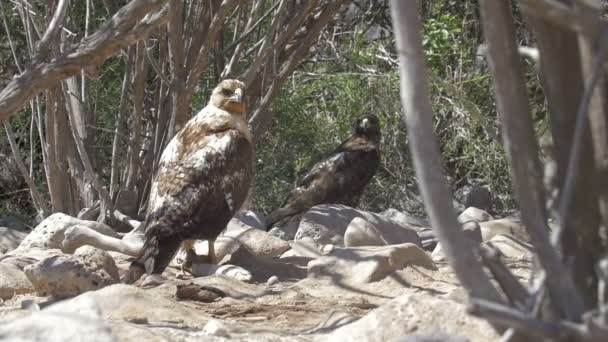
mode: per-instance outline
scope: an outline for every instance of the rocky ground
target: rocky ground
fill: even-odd
[[[336,205],[316,206],[297,220],[265,233],[261,218],[250,212],[235,218],[215,245],[221,265],[194,264],[194,276],[178,279],[180,255],[161,277],[149,277],[137,286],[120,284],[119,279],[129,266],[131,258],[116,252],[107,252],[88,246],[73,249],[63,240],[82,224],[110,237],[116,235],[109,227],[57,214],[50,216],[29,233],[10,228],[0,228],[0,295],[0,340],[39,341],[220,341],[224,340],[251,341],[430,341],[494,341],[500,337],[485,321],[467,315],[465,294],[445,261],[441,251],[425,221],[394,210],[376,214]],[[524,228],[514,219],[495,219],[482,210],[470,206],[459,218],[473,243],[492,244],[502,252],[503,259],[512,271],[526,283],[530,275],[531,251]],[[196,245],[197,253],[205,254],[206,242]]]

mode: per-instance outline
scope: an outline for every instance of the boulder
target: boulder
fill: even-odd
[[[28,235],[11,254],[19,254],[26,253],[32,249],[60,249],[65,252],[72,252],[63,249],[64,234],[67,229],[78,225],[82,225],[94,230],[102,234],[117,238],[120,237],[108,226],[98,222],[80,220],[62,213],[56,213],[51,215],[44,220]]]
[[[396,341],[414,332],[426,332],[434,334],[444,334],[448,336],[462,336],[468,338],[472,341],[495,341],[500,337],[492,327],[485,321],[471,316],[467,314],[465,305],[431,296],[427,294],[418,293],[402,295],[379,307],[353,323],[345,325],[324,336],[320,341],[364,341],[369,342]]]
[[[458,220],[461,224],[465,223],[469,221],[475,221],[479,223],[494,220],[494,218],[490,214],[483,210],[475,207],[468,207],[458,216]]]
[[[493,237],[485,243],[491,245],[495,247],[500,251],[502,256],[508,259],[521,260],[531,260],[534,254],[532,245],[528,244],[517,239],[509,235],[500,234]]]
[[[222,275],[240,280],[241,281],[247,282],[251,281],[253,277],[251,273],[247,270],[241,267],[233,265],[222,265],[222,266],[211,264],[193,263],[191,271],[195,277],[203,277],[213,275]]]
[[[282,254],[280,258],[283,261],[301,266],[305,268],[309,261],[317,258],[323,255],[319,248],[311,238],[304,238],[304,239],[292,242],[291,245],[291,249]]]
[[[16,295],[33,292],[34,288],[23,271],[16,266],[11,264],[0,263],[0,299],[4,300],[9,299]]]
[[[36,248],[23,251],[15,255],[11,253],[4,255],[0,260],[1,264],[10,264],[15,266],[22,270],[27,266],[48,258],[52,256],[63,255],[60,249],[38,249]]]
[[[270,277],[275,276],[280,280],[297,279],[301,279],[306,277],[306,269],[294,264],[289,263],[279,259],[272,259],[267,257],[254,255],[246,248],[238,248],[237,250],[227,256],[222,260],[222,264],[228,264],[240,266],[251,272],[253,282],[266,282]]]
[[[113,260],[107,252],[88,246],[83,246],[77,250],[74,255],[59,255],[50,257],[27,267],[23,270],[33,285],[39,296],[51,296],[59,298],[71,297],[87,291],[96,290],[118,282],[119,280],[118,270]]]
[[[431,226],[427,220],[416,217],[400,211],[394,208],[390,208],[380,213],[380,215],[385,217],[400,225],[406,226],[421,227],[426,227]]]
[[[264,216],[261,213],[253,211],[241,211],[236,213],[232,221],[237,220],[245,226],[251,227],[263,230],[267,229],[266,228],[266,224]]]
[[[431,269],[437,269],[429,256],[419,246],[409,243],[406,244],[369,247],[359,247],[335,248],[326,256],[310,261],[308,265],[308,276],[312,278],[325,278],[336,279],[341,282],[352,283],[366,283],[378,281],[384,278],[394,271],[402,269],[409,265],[419,266]]]
[[[11,251],[17,248],[21,242],[21,241],[25,239],[28,233],[6,227],[0,227],[0,253],[3,254]]]
[[[101,319],[101,311],[96,302],[86,301],[77,306],[67,303],[54,304],[43,310],[21,318],[0,323],[0,340],[7,341],[40,342],[80,341],[103,342],[112,342],[116,341],[110,325]]]
[[[365,246],[379,246],[404,243],[411,243],[422,246],[421,241],[416,231],[412,228],[407,228],[403,226],[393,226],[385,224],[381,224],[377,226],[366,220],[356,216],[350,223],[347,228],[344,235],[344,244],[346,247]]]
[[[344,245],[344,235],[348,226],[354,218],[359,217],[371,223],[375,228],[383,233],[393,231],[401,231],[405,230],[411,233],[407,236],[412,236],[412,241],[408,241],[420,246],[422,243],[414,238],[415,230],[410,226],[402,226],[387,218],[381,215],[355,209],[347,206],[334,204],[325,204],[313,207],[303,216],[294,240],[300,240],[305,237],[311,237],[317,245],[329,244]]]
[[[271,235],[266,231],[246,225],[237,219],[233,218],[224,233],[217,239],[215,244],[218,260],[221,260],[218,251],[225,250],[224,254],[229,254],[238,243],[251,251],[254,255],[265,257],[278,257],[290,248],[289,243],[286,241]]]
[[[515,221],[508,219],[497,219],[499,220],[494,220],[480,223],[482,237],[483,241],[488,241],[493,237],[500,234],[505,234],[510,235],[520,240],[525,242],[529,242],[530,240],[528,233],[523,225]]]
[[[296,218],[290,219],[282,225],[273,227],[269,230],[269,234],[278,238],[288,241],[290,241],[294,239],[299,227],[301,215]]]

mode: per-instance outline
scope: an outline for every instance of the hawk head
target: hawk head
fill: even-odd
[[[245,84],[238,80],[229,79],[221,81],[213,91],[209,103],[232,114],[244,114],[246,110],[244,100],[244,92]]]
[[[370,139],[374,141],[380,141],[380,125],[379,120],[377,116],[373,114],[369,114],[364,116],[363,116],[357,120],[354,124],[354,128],[355,134],[360,135],[365,135]]]

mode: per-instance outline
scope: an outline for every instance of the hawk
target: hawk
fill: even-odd
[[[364,189],[374,175],[380,163],[380,152],[379,148],[381,136],[379,121],[375,115],[370,114],[357,119],[353,126],[354,132],[338,147],[327,157],[314,165],[312,169],[298,182],[296,188],[291,191],[282,206],[274,211],[266,218],[267,229],[279,222],[284,222],[292,216],[305,211],[318,204],[331,203],[342,204],[354,207],[358,205],[360,197]]]
[[[247,125],[244,101],[244,83],[237,80],[223,80],[212,92],[208,105],[185,124],[169,143],[161,155],[158,170],[152,184],[146,215],[144,235],[145,239],[143,253],[131,266],[123,281],[127,283],[133,283],[145,273],[150,274],[161,274],[169,264],[183,242],[191,244],[191,240],[202,239],[209,241],[209,256],[214,261],[213,242],[244,202],[249,190],[254,171],[253,167],[254,153],[251,134]]]

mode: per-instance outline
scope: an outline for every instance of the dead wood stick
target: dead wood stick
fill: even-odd
[[[503,127],[503,139],[511,165],[514,188],[522,214],[522,218],[538,255],[540,263],[546,271],[549,294],[559,310],[571,321],[580,321],[584,308],[582,299],[575,286],[571,276],[567,271],[550,243],[546,214],[542,178],[542,171],[538,157],[538,147],[530,114],[529,103],[517,48],[513,20],[509,3],[503,1],[483,0],[480,4],[484,34],[488,47],[489,64],[494,74],[494,86]]]
[[[578,33],[584,34],[594,40],[598,37],[602,29],[606,24],[602,23],[599,16],[584,16],[576,12],[565,4],[556,0],[518,0],[519,5],[525,14],[540,18],[554,24]],[[583,1],[577,1],[577,6],[582,6],[589,7]]]
[[[12,114],[20,109],[33,97],[41,91],[61,80],[79,74],[83,69],[89,73],[95,73],[95,68],[123,48],[148,36],[149,32],[166,21],[168,9],[164,6],[167,0],[136,0],[130,2],[122,8],[99,30],[93,34],[81,40],[77,46],[55,57],[47,63],[38,63],[33,65],[20,75],[12,79],[9,83],[0,93],[0,123],[4,122]]]
[[[569,341],[573,338],[584,340],[590,337],[586,327],[571,322],[563,321],[546,321],[537,319],[531,315],[506,306],[504,305],[488,301],[482,299],[472,298],[468,310],[469,313],[478,317],[486,319],[494,323],[508,325],[516,329],[541,338],[548,338]]]
[[[390,4],[400,66],[401,90],[401,99],[404,111],[404,118],[407,126],[417,179],[432,226],[441,242],[447,257],[459,280],[467,292],[476,297],[496,301],[503,301],[484,272],[481,265],[470,247],[470,243],[457,220],[450,193],[443,177],[438,144],[433,132],[432,113],[428,88],[425,59],[423,54],[421,33],[422,29],[418,8],[415,1],[392,0]]]

